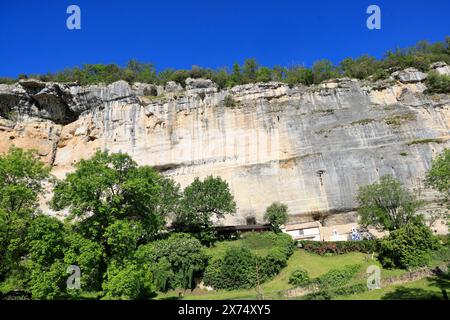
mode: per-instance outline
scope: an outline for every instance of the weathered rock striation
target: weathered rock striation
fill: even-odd
[[[36,149],[41,157],[52,166],[54,174],[60,178],[73,169],[74,162],[93,155],[97,149],[129,153],[140,165],[151,165],[185,186],[195,178],[210,175],[220,176],[228,181],[238,204],[238,214],[225,220],[224,224],[240,224],[253,217],[261,223],[265,208],[275,200],[286,203],[293,218],[320,212],[342,213],[353,211],[356,205],[355,195],[359,186],[374,182],[383,174],[393,174],[411,189],[423,189],[422,180],[434,156],[450,145],[450,95],[424,95],[426,75],[413,68],[394,73],[389,80],[373,82],[345,78],[333,80],[309,87],[301,86],[290,87],[283,83],[272,82],[243,85],[220,91],[211,80],[187,79],[185,88],[173,82],[160,86],[137,83],[130,85],[122,80],[109,85],[80,86],[74,83],[46,83],[35,80],[24,80],[12,85],[0,85],[0,152],[5,152],[11,145]],[[431,66],[441,73],[450,73],[450,68],[441,62]],[[436,194],[424,189],[421,196],[432,202]],[[226,103],[231,98],[235,102],[233,107]]]

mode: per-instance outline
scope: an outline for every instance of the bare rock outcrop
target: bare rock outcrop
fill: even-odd
[[[413,69],[407,69],[393,74],[392,79],[374,82],[344,78],[332,80],[309,87],[288,85],[276,82],[247,84],[220,91],[212,81],[201,79],[188,79],[185,88],[174,82],[161,86],[136,83],[132,85],[122,81],[107,85],[82,86],[75,84],[45,83],[34,80],[22,81],[13,85],[0,85],[0,152],[4,152],[12,145],[38,149],[42,157],[53,166],[54,175],[60,177],[72,170],[75,162],[93,155],[97,149],[127,152],[140,164],[150,164],[185,187],[196,177],[221,176],[228,181],[238,204],[238,213],[226,219],[225,224],[244,223],[249,216],[261,223],[265,208],[275,200],[286,203],[292,216],[311,215],[318,212],[340,213],[353,211],[356,206],[355,197],[358,187],[375,181],[383,174],[393,174],[411,189],[423,188],[422,180],[434,156],[450,145],[450,95],[424,95],[426,74]],[[436,194],[426,190],[422,196],[432,202]],[[225,97],[231,97],[235,103],[231,108],[224,103]],[[444,70],[445,66],[437,65],[433,68]]]

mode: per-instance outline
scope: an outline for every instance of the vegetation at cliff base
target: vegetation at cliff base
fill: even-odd
[[[399,181],[389,174],[381,177],[379,182],[364,186],[359,188],[357,198],[359,205],[358,211],[361,218],[361,224],[367,226],[373,226],[383,230],[388,230],[390,231],[398,229],[407,224],[421,221],[421,217],[417,213],[417,209],[422,205],[421,201],[417,200],[414,195],[404,188]]]
[[[274,202],[267,208],[264,217],[265,221],[266,220],[270,223],[272,227],[275,232],[280,232],[280,227],[285,224],[288,220],[288,209],[287,205],[278,202]]]
[[[380,239],[339,242],[294,241],[290,235],[280,231],[281,224],[286,223],[288,207],[281,203],[274,203],[267,208],[266,218],[275,230],[257,233],[237,234],[235,240],[219,241],[213,222],[236,212],[236,204],[227,182],[219,177],[198,178],[183,189],[177,184],[148,166],[140,166],[127,154],[98,151],[92,158],[78,162],[73,171],[60,181],[50,175],[50,168],[43,164],[34,152],[13,148],[0,159],[0,293],[7,297],[16,293],[34,299],[83,299],[87,297],[102,299],[149,299],[197,291],[200,283],[213,289],[208,294],[214,297],[285,297],[290,289],[308,290],[303,299],[332,299],[342,296],[365,293],[365,267],[374,264],[382,268],[384,277],[402,274],[413,268],[434,266],[450,261],[450,249],[448,238],[437,238],[417,212],[421,203],[392,176],[382,176],[378,181],[360,188],[358,194],[362,222],[366,226],[375,226],[390,233]],[[426,178],[427,185],[441,193],[444,201],[448,201],[448,149],[434,159]],[[39,211],[39,197],[53,185],[52,209],[68,211],[69,216],[63,220]]]

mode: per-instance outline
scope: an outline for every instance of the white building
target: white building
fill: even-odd
[[[282,231],[292,236],[296,240],[312,240],[321,241],[323,240],[322,233],[322,227],[319,221],[314,221],[312,222],[302,223],[287,225],[282,229]]]

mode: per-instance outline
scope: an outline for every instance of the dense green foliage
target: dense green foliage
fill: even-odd
[[[341,287],[347,285],[350,280],[358,273],[361,268],[361,265],[350,265],[340,269],[333,269],[322,275],[314,279],[313,283],[317,285],[322,289],[327,289]]]
[[[5,281],[19,287],[24,285],[22,280],[26,272],[25,263],[22,258],[27,252],[27,234],[34,217],[37,212],[38,202],[38,197],[44,187],[44,182],[49,178],[49,168],[45,167],[43,162],[37,161],[36,156],[33,152],[12,148],[7,155],[0,156],[0,283]]]
[[[177,215],[182,210],[201,225],[210,227],[212,215],[223,217],[236,207],[225,180],[211,177],[202,182],[197,180],[181,194],[178,186],[149,167],[139,167],[128,155],[98,152],[90,160],[83,160],[78,163],[75,171],[56,183],[51,204],[56,209],[68,209],[70,215],[64,222],[38,212],[38,197],[49,177],[49,169],[31,153],[14,148],[7,154],[0,157],[0,233],[1,249],[0,292],[6,293],[18,290],[31,293],[32,299],[54,299],[79,298],[82,292],[98,292],[103,299],[138,299],[152,297],[158,291],[180,288],[193,288],[196,278],[201,276],[209,260],[200,241],[188,234],[166,233],[166,223],[169,218]],[[79,282],[81,291],[68,286],[69,275],[73,274],[74,266],[80,270]],[[189,201],[196,205],[191,208],[187,205]]]
[[[352,281],[361,269],[361,265],[349,265],[339,269],[332,269],[320,276],[309,281],[309,285],[319,290],[318,291],[305,295],[302,299],[309,300],[329,300],[336,296],[353,294],[363,292],[368,290],[366,283],[352,283]]]
[[[442,75],[437,72],[433,70],[431,71],[430,71],[426,80],[427,88],[427,92],[430,93],[450,93],[450,75]]]
[[[402,186],[400,182],[390,175],[386,175],[381,177],[379,181],[372,184],[360,187],[358,191],[357,199],[360,205],[358,212],[361,218],[362,225],[369,226],[374,226],[382,230],[395,230],[411,222],[420,220],[422,217],[416,214],[416,210],[420,207],[421,203],[408,191]]]
[[[153,169],[147,166],[138,167],[129,155],[119,153],[115,154],[108,154],[108,152],[97,152],[90,160],[82,160],[76,164],[76,171],[67,175],[66,179],[58,182],[55,188],[52,203],[53,208],[60,210],[66,208],[70,210],[72,219],[80,219],[75,224],[75,228],[87,238],[94,239],[105,246],[106,252],[111,255],[108,241],[121,241],[121,239],[107,239],[111,232],[107,233],[108,227],[117,230],[122,227],[124,233],[130,232],[137,233],[133,228],[137,227],[141,232],[132,236],[147,241],[155,237],[158,232],[164,228],[166,216],[172,212],[174,203],[170,202],[178,192],[178,186],[161,176]],[[119,220],[138,221],[141,227],[120,225],[111,226]],[[131,236],[123,234],[124,237]]]
[[[300,268],[299,268],[295,270],[294,270],[290,276],[289,279],[289,284],[291,284],[294,286],[301,286],[309,283],[310,279],[308,271],[304,269]]]
[[[450,207],[450,149],[445,149],[442,153],[435,158],[433,162],[432,167],[428,172],[426,178],[426,184],[436,190],[443,194],[444,199]]]
[[[86,64],[81,67],[70,68],[59,72],[42,75],[28,75],[46,81],[71,82],[77,81],[81,84],[89,84],[102,82],[109,83],[122,79],[131,83],[136,82],[141,82],[153,84],[164,84],[170,81],[174,81],[184,86],[186,78],[202,78],[211,79],[221,88],[255,82],[282,81],[292,85],[302,84],[309,85],[340,76],[344,76],[361,79],[372,77],[375,79],[386,78],[391,72],[409,67],[415,67],[422,71],[428,71],[430,63],[438,61],[443,61],[450,65],[450,36],[443,41],[432,44],[426,41],[421,41],[414,46],[409,48],[392,50],[387,52],[382,59],[378,60],[371,56],[364,55],[355,59],[346,58],[337,65],[333,65],[329,60],[320,60],[315,62],[310,69],[303,66],[293,66],[287,67],[275,66],[271,68],[259,65],[254,58],[245,60],[243,66],[236,63],[230,68],[211,69],[194,66],[189,70],[178,70],[168,69],[158,72],[152,64],[138,62],[134,60],[129,61],[125,67],[121,67],[114,64]],[[12,79],[0,78],[0,83],[11,83]],[[19,77],[26,78],[26,74]]]
[[[309,252],[315,253],[320,255],[335,254],[343,254],[351,252],[355,252],[370,253],[375,252],[377,248],[377,241],[375,240],[344,241],[331,242],[331,241],[324,242],[318,241],[302,240],[298,241],[298,245],[305,250]]]
[[[271,224],[274,231],[276,232],[280,232],[280,226],[284,225],[287,222],[288,218],[288,209],[287,205],[278,202],[274,202],[267,208],[265,213],[264,218],[267,221]]]
[[[236,210],[236,204],[230,192],[228,183],[219,177],[214,177],[210,176],[202,181],[197,178],[190,185],[184,189],[179,205],[178,209],[175,213],[175,218],[172,225],[178,232],[188,232],[194,234],[205,244],[210,244],[215,241],[215,236],[212,232],[213,220],[222,218],[227,214],[233,214]]]
[[[406,268],[424,266],[430,262],[432,250],[438,249],[438,242],[436,238],[432,233],[428,227],[420,223],[410,223],[397,230],[390,232],[389,236],[380,240],[378,257],[383,266],[389,268]]]
[[[105,294],[104,299],[112,300],[113,299],[140,299],[152,296],[154,289],[152,279],[152,273],[136,264],[127,262],[123,264],[115,263],[110,264],[107,271],[105,279],[102,286]]]
[[[202,274],[206,266],[208,260],[203,247],[198,240],[187,234],[173,234],[167,239],[155,241],[145,245],[140,246],[134,255],[134,260],[138,265],[145,266],[153,272],[155,282],[159,291],[166,291],[170,289],[183,288],[192,288],[194,285],[194,280]]]
[[[33,299],[62,299],[79,298],[85,293],[93,293],[101,299],[147,299],[169,290],[194,288],[197,281],[203,277],[204,283],[218,289],[236,289],[257,287],[275,276],[284,268],[293,252],[295,243],[290,235],[276,232],[248,233],[239,240],[215,243],[213,221],[236,211],[236,205],[225,180],[210,176],[203,180],[197,179],[183,190],[150,167],[139,167],[128,155],[98,152],[91,159],[80,161],[76,166],[75,171],[56,183],[52,205],[56,209],[67,209],[70,215],[65,221],[40,213],[38,209],[38,199],[47,182],[54,182],[49,175],[49,170],[33,153],[14,148],[0,159],[0,293],[23,292],[30,293]],[[377,252],[383,267],[408,268],[426,265],[431,259],[448,260],[449,250],[441,245],[416,215],[418,203],[393,177],[385,176],[377,183],[361,188],[358,199],[362,205],[362,219],[391,231],[388,236],[380,240],[329,242],[301,241],[300,245],[306,250],[320,255],[345,253],[355,251],[367,253]],[[311,280],[305,270],[298,269],[290,275],[289,283],[296,286],[312,285],[321,291],[306,298],[316,299],[360,292],[361,286],[351,281],[359,270],[359,266],[349,266],[342,269],[331,270]],[[433,165],[427,176],[427,184],[448,197],[448,149],[433,161]],[[286,222],[287,206],[275,203],[268,208],[266,217],[278,232],[280,225]],[[80,290],[68,288],[68,281],[74,266],[80,269]],[[241,76],[258,78],[258,70],[253,62],[240,71]],[[166,230],[169,220],[176,230]]]
[[[250,288],[258,285],[278,274],[281,269],[286,266],[287,260],[293,252],[294,243],[291,237],[286,234],[278,234],[270,232],[252,235],[253,241],[261,240],[262,243],[271,243],[271,246],[266,255],[258,255],[250,250],[248,246],[232,246],[228,248],[222,256],[217,256],[212,259],[205,271],[204,278],[205,285],[209,285],[217,289],[227,289],[229,290],[243,288]]]

